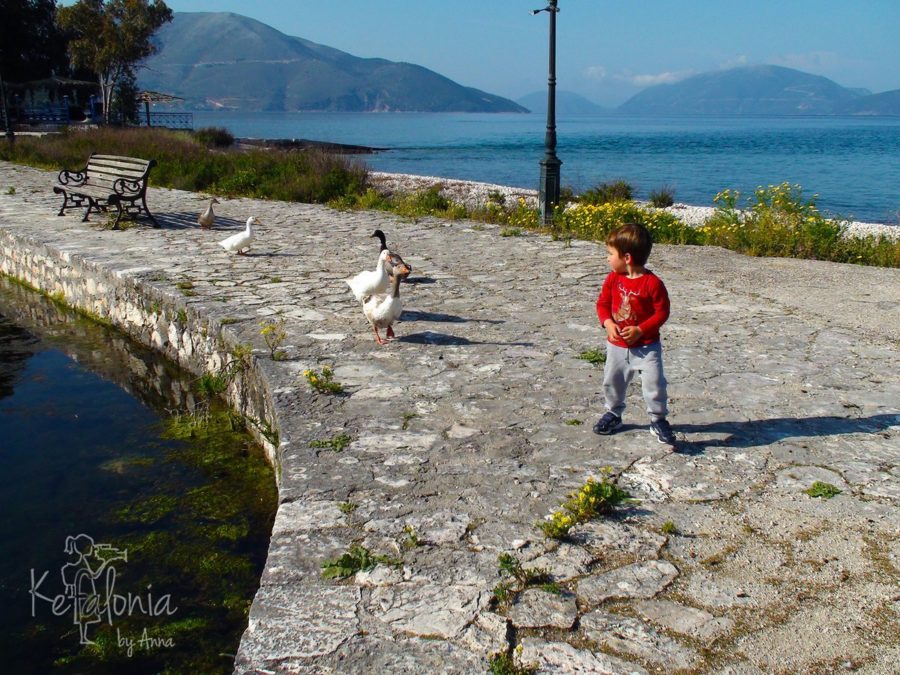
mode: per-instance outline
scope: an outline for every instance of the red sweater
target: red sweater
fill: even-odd
[[[620,328],[631,325],[640,327],[643,334],[640,340],[631,346],[647,345],[659,340],[659,329],[669,317],[670,305],[667,291],[662,281],[649,270],[641,276],[632,280],[622,273],[610,272],[603,284],[596,305],[596,309],[601,325],[608,319],[612,319]],[[621,340],[609,340],[612,344],[628,348],[627,344]]]

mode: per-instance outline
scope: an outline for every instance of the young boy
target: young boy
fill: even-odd
[[[667,291],[662,281],[645,266],[652,247],[652,239],[648,230],[641,224],[627,224],[608,234],[606,245],[611,271],[604,281],[596,306],[598,317],[608,336],[607,355],[603,382],[607,411],[593,427],[595,434],[610,435],[620,426],[628,386],[636,372],[640,374],[643,395],[651,421],[650,430],[660,443],[675,445],[676,438],[667,420],[667,383],[664,375],[659,330],[669,316],[670,307]]]

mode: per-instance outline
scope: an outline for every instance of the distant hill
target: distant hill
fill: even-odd
[[[900,115],[900,89],[898,89],[876,94],[862,96],[847,103],[839,110],[842,114],[863,115]]]
[[[556,95],[556,110],[557,114],[569,115],[610,113],[610,109],[598,105],[578,94],[571,92],[557,90]],[[516,102],[534,113],[546,114],[548,91],[544,91],[531,93],[516,100]]]
[[[825,115],[838,113],[853,101],[861,97],[860,91],[845,88],[826,78],[779,66],[759,65],[705,73],[691,77],[677,83],[656,85],[638,93],[619,107],[619,111],[633,114],[770,115]]]
[[[187,108],[200,109],[224,108],[251,111],[418,111],[441,112],[528,112],[511,100],[461,85],[421,66],[378,59],[365,59],[297,37],[291,37],[255,20],[231,13],[179,13],[155,35],[159,50],[138,73],[138,87],[183,97]]]

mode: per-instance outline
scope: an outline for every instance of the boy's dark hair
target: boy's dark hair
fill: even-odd
[[[642,266],[646,264],[652,248],[652,238],[650,233],[644,225],[635,223],[628,223],[609,233],[605,241],[606,245],[616,249],[620,256],[631,254],[633,264]]]

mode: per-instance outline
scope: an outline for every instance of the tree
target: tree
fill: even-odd
[[[56,5],[55,0],[0,0],[0,75],[5,81],[24,82],[49,77],[54,71],[60,74],[65,72],[67,65],[64,42],[55,25]]]
[[[67,49],[74,64],[88,68],[97,75],[103,106],[104,121],[108,123],[113,94],[120,79],[133,72],[142,60],[156,52],[158,47],[152,42],[152,36],[164,24],[172,20],[172,13],[162,0],[79,0],[74,5],[57,9],[57,20],[60,27],[71,35]]]

